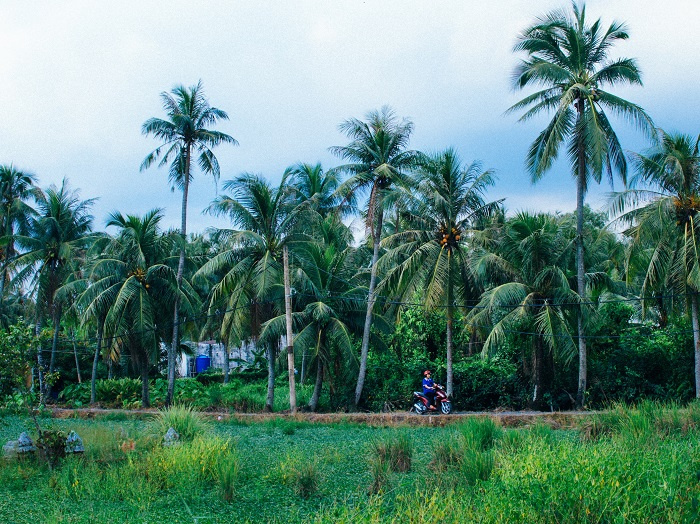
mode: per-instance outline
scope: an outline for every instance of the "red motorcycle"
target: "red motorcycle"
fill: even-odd
[[[452,405],[451,401],[448,397],[443,386],[436,383],[435,406],[429,406],[428,398],[421,392],[415,391],[413,395],[412,405],[409,411],[419,414],[431,413],[432,412],[445,414],[446,415],[451,413],[452,409]]]

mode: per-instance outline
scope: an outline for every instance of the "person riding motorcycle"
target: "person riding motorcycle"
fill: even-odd
[[[435,399],[436,389],[435,384],[431,377],[431,370],[425,370],[423,374],[424,376],[422,383],[423,393],[428,400],[429,405],[428,406],[428,410],[436,410],[435,403]]]

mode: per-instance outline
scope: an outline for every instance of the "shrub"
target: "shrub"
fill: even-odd
[[[49,464],[52,467],[56,466],[62,458],[66,456],[65,450],[67,434],[61,430],[55,429],[46,429],[41,432],[36,441],[36,446],[41,454]]]
[[[58,396],[58,400],[62,400],[74,407],[80,407],[89,404],[91,396],[91,385],[88,381],[83,383],[69,384],[65,386]]]
[[[119,379],[104,379],[96,382],[96,401],[111,405],[122,406],[123,402],[138,403],[141,399],[141,392],[142,384],[140,379],[121,378]]]
[[[694,397],[693,374],[692,330],[686,317],[672,317],[666,327],[662,328],[650,325],[637,325],[629,321],[635,311],[627,304],[605,304],[601,317],[606,320],[604,324],[590,333],[593,337],[591,343],[589,365],[589,403],[593,406],[601,406],[619,401],[633,403],[645,398],[663,401],[675,400],[682,402],[690,401]],[[600,335],[611,333],[620,333],[620,337],[609,338]]]

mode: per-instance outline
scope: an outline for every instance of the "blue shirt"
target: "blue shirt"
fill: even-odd
[[[434,386],[434,382],[431,378],[425,377],[422,382],[423,390],[423,394],[430,393],[434,393],[435,391]]]

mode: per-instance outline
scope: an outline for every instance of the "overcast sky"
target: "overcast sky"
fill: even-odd
[[[326,148],[348,143],[337,127],[345,118],[358,117],[387,104],[416,124],[410,147],[431,153],[453,145],[465,161],[480,160],[485,167],[496,169],[499,179],[488,197],[505,198],[508,210],[572,211],[575,207],[575,188],[566,165],[560,163],[534,187],[523,168],[526,149],[544,125],[544,120],[518,124],[516,115],[503,115],[507,108],[526,94],[511,91],[511,74],[518,58],[511,51],[519,32],[540,15],[570,3],[553,0],[435,1],[175,1],[121,0],[117,2],[0,0],[0,162],[35,173],[44,188],[65,178],[87,198],[98,198],[93,211],[100,230],[109,211],[142,214],[154,207],[164,208],[167,226],[179,227],[180,195],[169,190],[166,169],[139,170],[140,162],[159,144],[139,131],[146,118],[164,116],[159,95],[177,84],[192,85],[201,79],[211,105],[227,111],[231,119],[216,127],[238,139],[240,146],[223,145],[216,150],[224,181],[244,172],[260,173],[276,183],[287,166],[297,162],[322,162],[327,169],[339,163]],[[644,107],[661,128],[695,134],[700,133],[700,118],[696,102],[700,76],[697,58],[700,3],[694,1],[592,0],[587,3],[589,18],[626,21],[631,38],[615,47],[613,56],[636,57],[643,73],[644,87],[617,89],[618,94]],[[197,174],[191,192],[188,229],[193,232],[224,223],[201,213],[217,193],[211,178]],[[624,148],[638,152],[646,142],[623,122],[616,125]],[[595,209],[604,207],[609,185],[591,189],[588,200]]]

